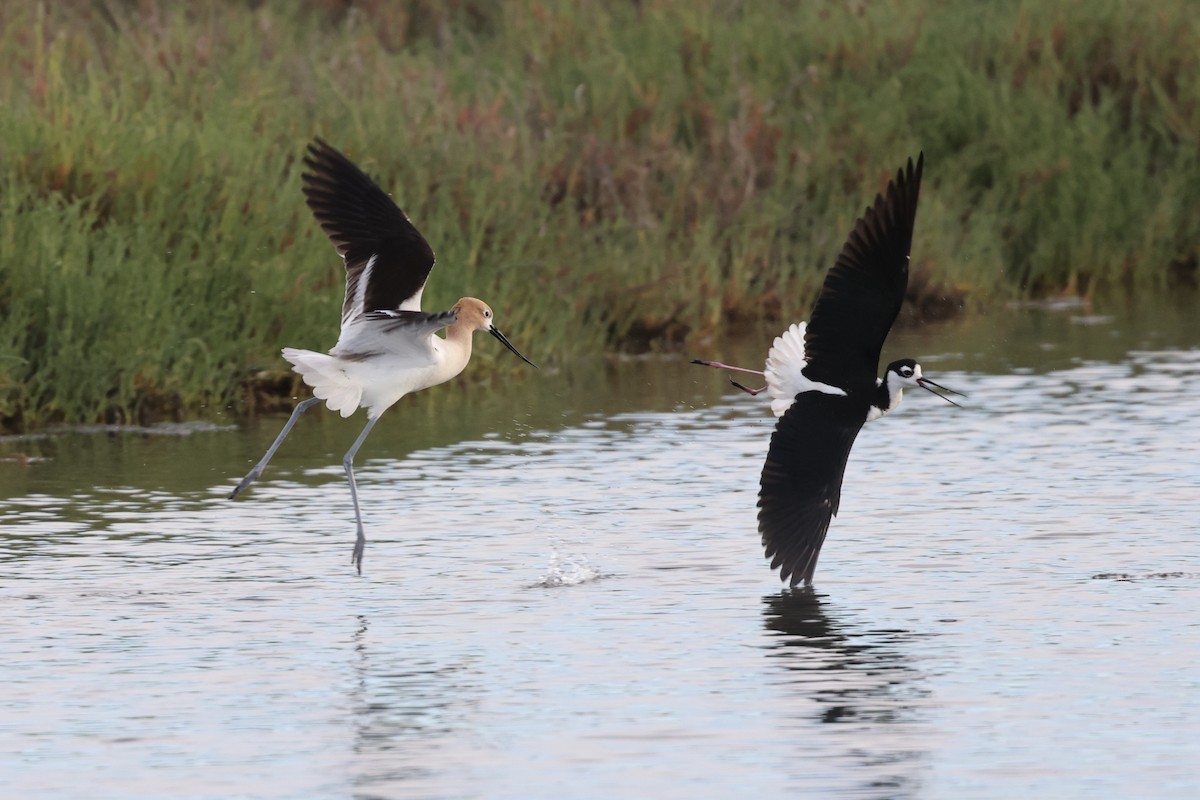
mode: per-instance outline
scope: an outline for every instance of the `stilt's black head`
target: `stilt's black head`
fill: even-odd
[[[883,383],[888,389],[890,394],[894,395],[900,390],[906,387],[919,387],[935,394],[953,405],[958,405],[954,401],[935,390],[959,396],[966,396],[961,393],[943,386],[923,376],[921,367],[914,359],[902,359],[890,363],[885,372]]]

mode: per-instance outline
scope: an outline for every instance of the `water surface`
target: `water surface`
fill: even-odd
[[[1070,310],[1016,312],[894,336],[885,357],[918,356],[931,377],[970,394],[966,410],[910,394],[898,413],[865,429],[850,459],[842,501],[810,592],[784,591],[763,562],[754,520],[757,478],[773,422],[763,402],[728,389],[721,376],[672,357],[586,363],[561,372],[498,378],[484,387],[440,387],[391,410],[362,451],[357,472],[369,539],[362,578],[351,570],[352,509],[338,462],[364,421],[323,413],[304,419],[259,484],[234,503],[224,497],[276,434],[281,418],[242,424],[224,419],[162,433],[94,431],[0,440],[0,708],[0,783],[13,798],[150,798],[969,797],[1194,797],[1200,784],[1200,425],[1200,335],[1187,311],[1154,315]],[[762,347],[753,342],[695,354],[754,362]]]

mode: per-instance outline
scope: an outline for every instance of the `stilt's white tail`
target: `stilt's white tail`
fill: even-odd
[[[340,366],[337,359],[329,355],[301,349],[283,348],[282,356],[293,365],[295,371],[301,375],[305,383],[311,387],[315,396],[325,401],[329,409],[339,412],[342,417],[349,417],[360,405],[362,393],[362,387],[352,380]]]
[[[775,339],[769,352],[764,371],[770,395],[772,399],[771,406],[775,416],[779,417],[791,406],[797,393],[804,390],[810,383],[801,371],[807,365],[804,346],[806,322],[793,323],[786,331]]]

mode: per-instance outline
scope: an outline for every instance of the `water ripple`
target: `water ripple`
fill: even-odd
[[[186,790],[195,797],[893,797],[1134,796],[1153,784],[1159,797],[1190,797],[1200,735],[1195,608],[1200,599],[1200,485],[1200,351],[1141,351],[1115,363],[1081,360],[1060,370],[992,375],[941,370],[937,378],[970,394],[963,410],[911,396],[896,414],[863,430],[847,469],[841,512],[829,533],[815,591],[783,591],[761,558],[755,522],[756,485],[773,423],[762,402],[731,391],[714,403],[684,398],[657,410],[580,411],[560,425],[561,414],[416,443],[403,413],[380,428],[357,468],[369,542],[362,579],[349,566],[354,517],[338,459],[355,432],[314,423],[243,499],[225,500],[235,469],[261,446],[219,429],[184,437],[58,437],[44,462],[0,464],[22,488],[0,495],[0,597],[3,603],[0,780],[14,797],[162,797]],[[699,380],[680,370],[675,387]]]

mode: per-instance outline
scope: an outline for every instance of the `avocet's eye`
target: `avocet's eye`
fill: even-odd
[[[490,318],[492,315],[492,311],[489,309],[484,309],[483,314],[484,318]]]

